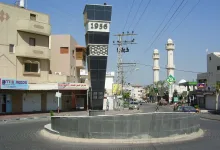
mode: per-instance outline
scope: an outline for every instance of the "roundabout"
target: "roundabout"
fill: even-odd
[[[200,128],[199,119],[199,115],[194,113],[184,113],[162,112],[156,113],[146,113],[124,114],[108,115],[86,116],[51,116],[51,124],[44,125],[44,130],[41,131],[41,135],[47,138],[55,140],[58,139],[61,141],[65,141],[77,143],[93,143],[97,144],[104,143],[120,144],[121,143],[125,144],[134,143],[156,143],[160,142],[167,143],[175,141],[183,141],[195,139],[203,136],[203,132]]]
[[[169,142],[159,141],[155,143],[151,142],[147,143],[136,142],[130,143],[113,143],[115,144],[107,143],[88,143],[68,141],[64,141],[59,137],[56,139],[46,137],[42,135],[42,129],[46,124],[50,124],[50,120],[44,120],[20,121],[22,122],[0,124],[0,150],[7,150],[9,149],[14,150],[25,150],[23,149],[34,150],[120,150],[165,150],[186,150],[184,149],[191,150],[196,150],[194,149],[204,150],[211,149],[216,150],[220,149],[220,143],[219,145],[220,136],[220,132],[219,128],[220,124],[220,121],[209,120],[205,119],[200,119],[199,121],[200,127],[204,132],[203,136],[192,139],[184,138],[178,141],[173,140]],[[140,109],[150,110],[154,106],[149,105],[145,105]],[[168,107],[161,107],[159,111],[164,111],[168,110]]]

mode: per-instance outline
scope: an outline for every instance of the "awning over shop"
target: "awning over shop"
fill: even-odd
[[[56,83],[50,83],[46,84],[29,84],[29,90],[58,90],[58,84]]]
[[[58,83],[58,89],[61,90],[88,90],[89,88],[88,84],[84,83]]]
[[[29,89],[27,90],[88,90],[89,88],[88,84],[84,83],[46,83],[42,84],[29,84]]]

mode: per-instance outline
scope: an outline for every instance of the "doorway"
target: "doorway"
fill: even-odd
[[[6,113],[6,94],[2,94],[1,96],[0,94],[0,105],[1,109],[0,107],[0,113]]]

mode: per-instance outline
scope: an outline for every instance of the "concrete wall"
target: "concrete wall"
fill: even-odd
[[[199,120],[199,115],[194,113],[142,113],[138,114],[125,115],[105,116],[83,116],[79,117],[75,116],[67,117],[60,117],[56,116],[52,117],[51,121],[52,129],[58,131],[62,135],[66,136],[82,138],[113,139],[139,138],[150,138],[150,137],[154,138],[165,137],[170,136],[176,134],[183,134],[187,133],[187,134],[198,131],[200,127]]]

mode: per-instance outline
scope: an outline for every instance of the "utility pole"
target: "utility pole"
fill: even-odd
[[[136,43],[135,43],[135,39],[131,36],[137,35],[138,34],[134,34],[133,30],[132,33],[127,32],[127,33],[122,32],[122,34],[113,35],[118,37],[118,41],[117,42],[113,41],[113,45],[117,45],[117,76],[116,81],[117,85],[116,96],[117,105],[116,106],[118,109],[118,104],[119,102],[117,96],[119,89],[119,85],[121,85],[121,89],[122,87],[120,94],[122,97],[123,100],[123,92],[124,76],[124,72],[122,62],[123,64],[122,55],[124,53],[125,53],[129,52],[129,48],[128,47],[124,48],[123,46],[125,45],[126,46],[129,44],[138,44]],[[130,36],[132,37],[131,39],[133,40],[123,40],[123,37],[127,37]]]

